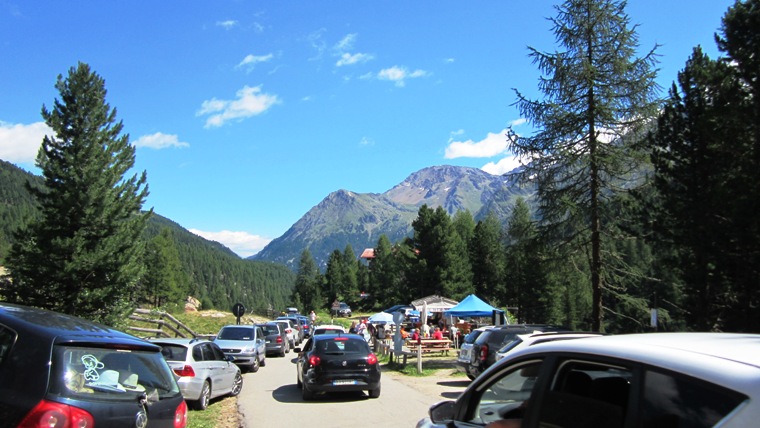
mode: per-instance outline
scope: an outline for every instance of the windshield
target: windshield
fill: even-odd
[[[217,339],[222,340],[249,340],[249,341],[254,339],[254,329],[250,327],[223,327],[217,336]]]
[[[179,390],[170,368],[159,352],[134,351],[84,347],[69,347],[61,346],[55,351],[58,357],[55,361],[53,381],[51,388],[59,390],[62,396],[82,399],[93,398],[109,400],[133,399],[137,396],[145,394],[149,401],[156,401],[179,394]]]

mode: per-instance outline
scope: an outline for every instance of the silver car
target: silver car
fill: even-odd
[[[456,401],[444,401],[431,406],[428,417],[417,423],[418,428],[489,425],[532,427],[598,427],[612,428],[633,427],[754,427],[760,418],[760,335],[721,333],[648,333],[559,340],[537,344],[512,352],[491,366],[469,385]]]
[[[222,350],[225,355],[234,357],[234,361],[242,370],[246,371],[257,372],[259,368],[266,365],[266,351],[265,334],[260,326],[250,325],[228,325],[221,328],[214,341]]]
[[[177,381],[183,396],[190,406],[198,410],[205,410],[211,399],[224,395],[237,396],[242,390],[243,380],[239,367],[232,362],[232,358],[225,356],[221,349],[211,341],[195,339],[175,338],[177,339],[152,339],[151,342],[161,346],[164,358],[177,376]]]

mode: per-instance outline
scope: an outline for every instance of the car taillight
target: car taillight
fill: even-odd
[[[378,361],[377,357],[374,353],[370,353],[367,358],[367,363],[371,365],[373,365],[377,363]]]
[[[87,428],[94,427],[94,419],[90,413],[82,409],[76,407],[49,401],[43,399],[30,411],[18,426],[20,428],[61,428],[66,427]]]
[[[183,377],[195,377],[195,373],[191,365],[185,365],[181,368],[175,368],[174,371],[178,376]]]
[[[318,366],[321,362],[320,356],[312,355],[309,357],[309,362],[310,366],[314,367]]]
[[[183,399],[180,404],[177,408],[175,412],[174,421],[174,428],[186,428],[187,424],[187,414],[188,410],[186,402]]]
[[[480,349],[480,360],[484,362],[487,360],[488,353],[489,351],[488,346],[487,344],[483,344]]]
[[[291,328],[287,328],[289,329],[286,329],[286,333],[288,334],[292,333],[293,330]]]
[[[276,343],[282,343],[283,341],[282,337],[280,336],[279,335],[276,339]]]

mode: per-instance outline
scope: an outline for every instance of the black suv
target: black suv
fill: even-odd
[[[187,426],[187,407],[173,374],[161,353],[161,348],[138,338],[96,323],[59,313],[0,302],[0,413],[2,426],[143,427],[175,428]]]
[[[518,335],[536,332],[561,331],[568,331],[568,329],[562,327],[547,325],[521,324],[515,325],[498,326],[488,329],[480,334],[475,341],[472,348],[470,362],[466,368],[467,374],[470,379],[474,379],[494,363],[496,354],[502,347],[511,341],[516,339]]]

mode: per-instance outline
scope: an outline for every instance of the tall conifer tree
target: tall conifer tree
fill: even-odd
[[[520,157],[533,160],[523,170],[524,177],[538,183],[539,213],[549,231],[564,239],[589,248],[590,283],[593,291],[592,328],[599,331],[602,327],[602,297],[605,261],[601,251],[607,219],[602,218],[601,204],[616,190],[615,183],[635,166],[630,146],[622,142],[622,136],[639,130],[657,111],[654,49],[642,57],[637,57],[638,38],[624,10],[626,2],[618,0],[566,0],[557,9],[557,17],[552,19],[557,42],[564,50],[549,54],[530,47],[530,53],[541,72],[539,88],[545,95],[545,100],[530,100],[518,91],[517,107],[538,131],[529,136],[510,135],[510,147]],[[568,230],[567,224],[580,224],[583,228]]]
[[[129,142],[129,136],[122,134],[122,121],[116,121],[116,111],[106,103],[105,81],[83,62],[70,69],[67,77],[59,76],[55,86],[61,98],[55,100],[52,111],[43,106],[41,115],[54,134],[44,137],[36,163],[43,173],[45,184],[43,189],[29,188],[35,195],[41,209],[41,217],[20,231],[8,261],[13,284],[2,291],[6,300],[68,313],[113,325],[124,323],[138,295],[137,287],[144,271],[142,260],[144,245],[141,235],[151,211],[141,214],[141,209],[148,192],[145,172],[125,179],[125,175],[134,165],[135,149]]]

